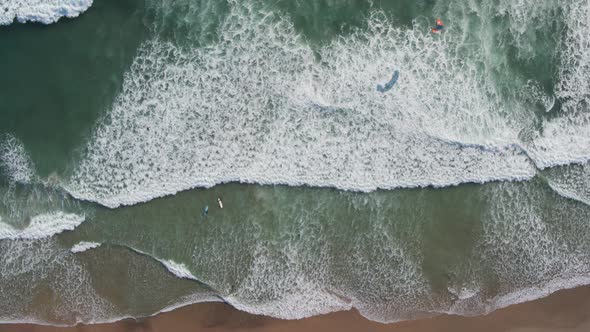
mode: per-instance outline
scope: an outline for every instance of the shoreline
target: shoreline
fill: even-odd
[[[124,332],[173,331],[177,332],[190,331],[283,331],[287,332],[304,331],[325,331],[424,332],[469,332],[473,331],[484,332],[567,332],[590,331],[590,285],[559,291],[544,298],[507,307],[483,316],[467,317],[445,314],[430,318],[386,324],[371,321],[363,317],[355,310],[336,312],[298,320],[284,320],[242,312],[225,303],[213,302],[193,304],[142,319],[126,319],[117,322],[86,325],[82,324],[72,327],[60,327],[29,324],[0,324],[0,332],[10,331],[15,332]]]

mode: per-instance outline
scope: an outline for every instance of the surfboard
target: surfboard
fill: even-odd
[[[220,208],[223,209],[223,203],[221,199],[221,198],[218,197],[218,203]]]
[[[389,91],[395,84],[397,81],[399,77],[399,71],[397,70],[395,70],[392,77],[389,82],[388,82],[384,85],[378,84],[377,87],[377,91],[382,92],[382,93],[385,92]]]

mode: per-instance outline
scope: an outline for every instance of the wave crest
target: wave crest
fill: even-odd
[[[5,0],[0,5],[0,25],[9,25],[16,19],[19,23],[32,22],[37,22],[45,24],[49,24],[57,22],[62,17],[67,17],[71,18],[76,17],[91,7],[93,0]]]
[[[495,89],[477,70],[477,64],[462,60],[446,40],[437,40],[421,28],[403,29],[394,27],[390,21],[377,14],[371,17],[368,30],[359,30],[322,48],[319,61],[312,49],[297,33],[288,18],[258,10],[251,4],[231,3],[233,8],[221,28],[218,43],[202,48],[183,48],[156,39],[144,44],[126,77],[123,89],[106,120],[97,129],[88,147],[88,152],[66,186],[73,196],[112,207],[128,205],[199,186],[208,187],[224,182],[236,181],[249,183],[327,186],[348,190],[367,191],[383,188],[456,185],[461,183],[529,179],[537,173],[526,154],[508,147],[517,140],[517,133],[502,116],[500,101],[489,92]],[[375,84],[398,67],[401,74],[395,93],[382,94],[375,91]],[[433,84],[431,80],[435,75],[445,84]],[[447,144],[448,139],[466,144]],[[492,147],[483,150],[472,145]]]

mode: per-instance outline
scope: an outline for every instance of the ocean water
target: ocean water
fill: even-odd
[[[291,320],[354,307],[371,321],[390,322],[443,313],[477,316],[515,303],[532,300],[561,289],[590,284],[590,73],[590,2],[579,0],[460,1],[456,0],[389,1],[139,0],[0,0],[0,322],[33,322],[55,325],[112,321],[128,317],[144,317],[195,302],[224,301],[243,311]],[[400,74],[397,84],[384,94],[376,86],[386,83],[396,69]],[[435,18],[445,21],[443,34],[430,33]],[[223,198],[224,209],[218,208],[217,197]]]

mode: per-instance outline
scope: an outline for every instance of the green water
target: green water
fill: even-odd
[[[0,132],[10,133],[20,139],[26,146],[41,176],[46,176],[53,172],[62,172],[75,155],[75,150],[83,147],[82,142],[87,139],[97,120],[106,113],[116,95],[120,91],[124,72],[128,69],[137,49],[148,33],[144,22],[145,8],[141,1],[98,1],[81,20],[66,20],[55,25],[19,24],[0,28],[0,35],[3,50],[0,54],[0,70],[2,74],[0,102]]]
[[[97,0],[85,14],[50,25],[31,23],[0,26],[0,321],[34,321],[52,325],[146,316],[181,305],[205,301],[225,301],[244,311],[291,319],[354,307],[371,320],[386,322],[445,312],[467,315],[480,314],[590,281],[590,183],[587,92],[582,79],[590,62],[584,39],[576,13],[590,10],[585,2],[550,1],[541,6],[525,1],[320,1],[133,1]],[[400,80],[388,95],[377,94],[374,86],[400,67]],[[432,36],[429,31],[436,16],[445,20],[445,33]],[[77,253],[69,249],[89,241],[98,247]]]

